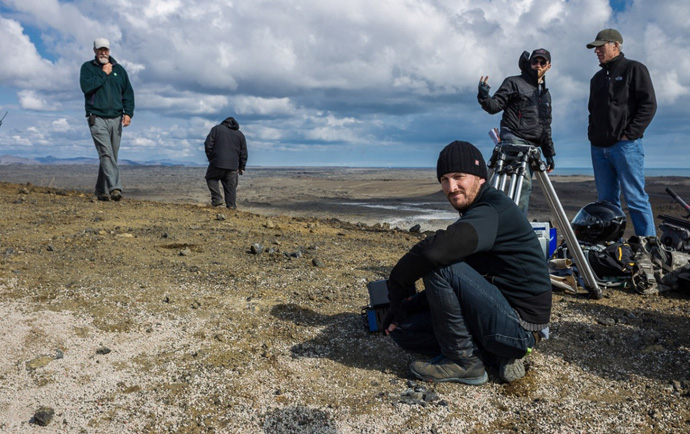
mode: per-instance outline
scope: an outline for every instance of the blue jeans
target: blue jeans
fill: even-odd
[[[95,189],[96,195],[105,195],[110,193],[114,190],[122,190],[119,174],[118,161],[118,154],[120,145],[122,129],[121,117],[111,118],[106,118],[96,117],[94,125],[89,127],[99,158],[99,171]]]
[[[599,201],[608,201],[621,208],[620,196],[622,191],[636,235],[641,236],[656,236],[656,232],[653,214],[647,193],[645,192],[644,163],[644,151],[640,139],[632,141],[620,141],[610,147],[603,148],[591,146],[591,154],[597,192]]]
[[[428,355],[437,355],[439,352],[449,359],[460,360],[486,352],[505,358],[522,358],[535,343],[534,336],[520,325],[518,316],[497,287],[491,284],[480,274],[464,262],[459,262],[429,273],[424,279],[427,299],[430,307],[429,311],[416,314],[401,322],[391,336],[399,345],[406,349]]]

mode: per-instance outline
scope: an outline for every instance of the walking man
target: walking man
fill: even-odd
[[[85,97],[85,109],[91,134],[99,156],[99,171],[95,191],[98,200],[107,201],[111,200],[118,201],[122,199],[122,186],[120,182],[118,163],[118,155],[123,127],[129,126],[134,113],[134,93],[126,71],[110,54],[110,45],[108,39],[99,38],[94,41],[93,49],[95,54],[95,59],[86,62],[82,65],[80,75],[80,85]]]
[[[205,140],[205,151],[209,164],[205,177],[209,189],[211,193],[212,206],[223,206],[223,197],[220,192],[219,183],[223,185],[225,206],[230,209],[236,209],[236,190],[238,183],[238,174],[244,174],[248,155],[246,142],[244,134],[239,130],[239,123],[232,117],[228,117],[219,125],[213,127]]]
[[[555,151],[551,133],[552,110],[550,93],[545,84],[545,74],[551,67],[551,56],[548,50],[541,48],[534,50],[530,55],[527,51],[523,52],[519,59],[520,75],[506,78],[492,98],[489,94],[488,76],[480,78],[478,89],[478,101],[482,108],[491,115],[503,111],[500,127],[500,139],[502,144],[528,145],[540,147],[547,164],[547,172],[551,172],[555,166],[554,161]],[[529,198],[532,188],[532,170],[529,166],[522,182],[522,193],[519,206],[526,216],[529,203]]]
[[[625,58],[621,50],[623,39],[620,33],[614,29],[605,29],[598,33],[594,41],[586,45],[588,49],[593,49],[600,63],[601,70],[594,75],[590,83],[588,137],[591,143],[591,155],[595,180],[599,201],[608,201],[621,208],[620,196],[622,191],[634,228],[635,234],[639,236],[656,236],[654,219],[648,195],[645,191],[644,164],[644,153],[641,140],[646,129],[652,121],[657,108],[654,88],[648,70],[642,63]]]
[[[445,230],[440,230],[415,245],[395,265],[388,279],[390,307],[389,314],[384,324],[387,333],[403,348],[434,357],[431,361],[415,361],[410,366],[412,373],[420,379],[439,382],[456,382],[478,386],[488,381],[484,362],[498,366],[500,378],[509,383],[526,375],[522,360],[542,337],[547,338],[552,301],[551,285],[544,254],[536,235],[526,217],[512,200],[487,182],[487,169],[480,151],[469,142],[455,141],[441,151],[437,164],[437,178],[448,201],[460,214],[460,218]],[[425,290],[417,294],[414,282],[423,278]]]

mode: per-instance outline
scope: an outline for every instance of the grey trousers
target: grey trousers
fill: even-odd
[[[96,117],[94,125],[89,127],[99,158],[99,170],[95,188],[96,195],[101,195],[108,194],[114,190],[122,190],[117,162],[121,138],[122,128],[121,117],[111,118],[106,118]]]
[[[219,183],[222,184],[224,193],[224,200],[227,208],[236,209],[236,190],[238,183],[238,170],[217,168],[209,165],[205,178],[211,195],[213,207],[223,204],[223,197],[220,192]]]

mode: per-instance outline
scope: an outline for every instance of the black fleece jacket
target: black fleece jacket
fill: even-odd
[[[529,53],[524,52],[519,59],[519,64],[521,75],[506,78],[494,95],[484,99],[478,94],[478,101],[482,108],[491,115],[503,111],[500,125],[502,138],[504,134],[509,132],[516,136],[541,148],[544,157],[551,157],[555,155],[555,151],[551,133],[552,112],[551,97],[549,90],[545,86],[545,80],[539,85],[536,71],[532,70],[529,61]]]
[[[614,145],[624,135],[631,140],[636,140],[643,137],[644,132],[651,122],[656,112],[657,107],[654,88],[648,70],[642,63],[627,59],[622,52],[619,56],[608,62],[600,65],[602,69],[595,74],[590,82],[588,138],[593,146],[602,147],[608,147]]]
[[[497,287],[524,321],[533,324],[549,324],[552,300],[552,290],[546,262],[543,251],[532,227],[522,212],[504,193],[484,183],[475,201],[463,214],[461,218],[444,230],[440,230],[414,246],[398,262],[391,272],[389,280],[389,299],[396,316],[393,320],[397,322],[402,320],[406,314],[403,300],[415,293],[414,285],[417,280],[434,270],[463,260]]]

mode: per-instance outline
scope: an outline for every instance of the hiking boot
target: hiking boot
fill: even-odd
[[[214,207],[219,207],[224,205],[224,203],[222,202],[212,202],[211,206]]]
[[[415,361],[410,364],[410,369],[413,374],[420,379],[432,382],[456,382],[471,385],[480,385],[488,382],[488,376],[480,359],[474,356],[459,363],[440,355],[428,362],[422,361]]]
[[[109,195],[107,194],[97,194],[97,199],[100,201],[110,201],[111,199]]]
[[[515,381],[524,377],[526,372],[524,364],[522,359],[499,359],[499,377],[504,381],[508,383]]]
[[[120,201],[122,198],[121,190],[117,189],[116,189],[111,192],[110,197],[113,201]]]

